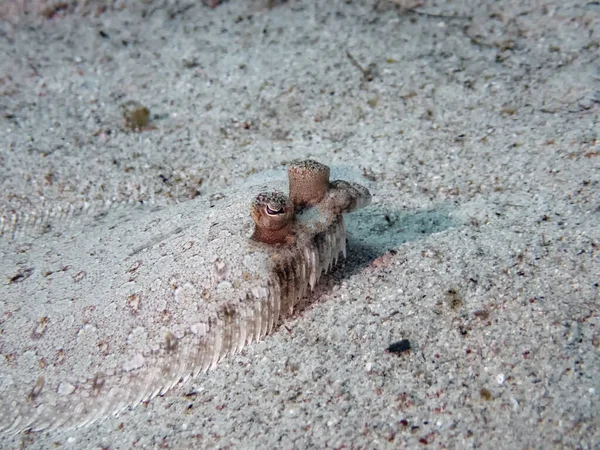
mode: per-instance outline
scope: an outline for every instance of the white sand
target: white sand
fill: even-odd
[[[349,165],[373,178],[374,206],[349,217],[349,258],[316,292],[314,306],[271,336],[213,371],[114,419],[76,431],[23,434],[1,438],[0,448],[262,448],[403,448],[598,448],[600,444],[600,321],[599,317],[600,127],[600,7],[595,2],[425,1],[420,14],[398,10],[391,2],[289,1],[269,10],[263,2],[231,1],[210,10],[198,1],[123,3],[100,13],[95,2],[74,11],[60,11],[50,19],[34,15],[6,18],[0,29],[0,184],[0,215],[9,219],[89,203],[96,212],[111,202],[167,204],[214,193],[252,172],[276,168],[294,159],[312,157],[330,165]],[[132,99],[151,109],[153,129],[135,133],[123,128],[119,106]],[[387,346],[408,338],[413,350],[400,356],[384,352]],[[374,63],[374,79],[368,82],[346,54],[347,50],[365,70]]]

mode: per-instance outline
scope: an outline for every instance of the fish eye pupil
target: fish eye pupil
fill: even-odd
[[[268,204],[266,206],[266,210],[267,214],[272,215],[284,214],[284,209],[282,205],[278,205]]]

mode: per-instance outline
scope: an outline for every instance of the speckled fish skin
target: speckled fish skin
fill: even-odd
[[[0,328],[0,429],[8,432],[82,426],[164,393],[180,381],[207,371],[223,358],[262,338],[293,312],[298,303],[345,251],[344,210],[310,209],[297,215],[294,227],[296,239],[293,245],[271,246],[249,240],[254,225],[247,211],[252,197],[266,187],[227,192],[224,199],[214,202],[196,200],[150,213],[139,211],[108,229],[90,227],[57,237],[47,236],[26,242],[0,241]],[[356,190],[352,195],[358,199],[354,206],[367,204],[370,198],[368,192]]]

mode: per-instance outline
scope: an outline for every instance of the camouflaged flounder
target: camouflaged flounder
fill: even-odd
[[[56,237],[48,234],[25,242],[0,241],[0,429],[12,432],[84,425],[163,393],[179,382],[214,367],[220,359],[267,335],[283,318],[288,317],[305,294],[345,251],[345,228],[341,211],[329,212],[323,207],[308,208],[296,215],[293,244],[269,245],[251,240],[254,225],[247,208],[264,185],[249,189],[228,192],[217,201],[196,200],[152,212],[137,211],[109,227],[91,226]],[[371,197],[367,190],[354,192],[356,208],[368,204]]]

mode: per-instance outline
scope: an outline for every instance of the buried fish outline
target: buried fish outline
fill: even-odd
[[[289,198],[269,185],[229,191],[218,201],[195,200],[154,212],[139,212],[110,227],[75,230],[63,236],[44,236],[26,243],[0,242],[1,275],[6,281],[0,288],[0,430],[11,432],[80,427],[162,394],[181,382],[215,367],[220,360],[263,338],[293,311],[346,250],[343,214],[370,204],[370,192],[359,184],[342,181],[329,182],[329,167],[313,161],[301,161],[289,165]],[[250,215],[245,206],[252,197]]]

